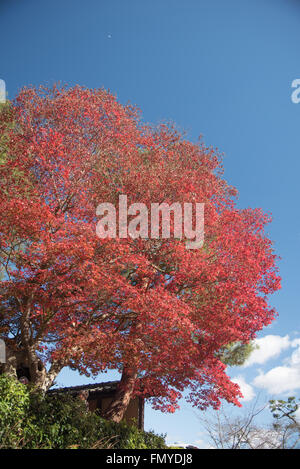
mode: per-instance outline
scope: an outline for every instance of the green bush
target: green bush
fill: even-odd
[[[153,431],[147,432],[139,430],[136,426],[127,424],[126,422],[121,422],[119,424],[101,419],[102,429],[103,434],[107,437],[111,438],[114,443],[114,449],[162,449],[167,447],[165,441],[165,435],[156,435]]]
[[[24,443],[24,421],[25,423],[30,401],[29,394],[25,386],[17,381],[4,375],[0,375],[0,448],[5,448],[9,447],[14,448],[18,447]]]
[[[40,447],[44,448],[61,449],[76,446],[84,448],[88,448],[94,444],[97,438],[97,432],[96,430],[99,418],[97,415],[87,412],[83,402],[68,395],[55,396],[51,395],[42,396],[36,393],[30,393],[30,404],[28,412],[30,420],[34,424],[35,430],[33,437],[26,444],[26,448],[35,448]]]
[[[31,390],[26,386],[13,379],[2,375],[0,379],[0,429],[0,448],[59,449],[71,448],[82,449],[90,448],[99,449],[105,448],[124,449],[155,449],[166,448],[165,437],[154,433],[141,431],[135,426],[122,422],[118,424],[105,420],[95,413],[87,412],[85,405],[81,400],[65,394],[57,396],[49,394],[45,396]]]

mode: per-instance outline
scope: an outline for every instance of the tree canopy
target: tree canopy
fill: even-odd
[[[69,366],[89,375],[112,369],[122,372],[118,398],[107,415],[118,420],[132,395],[149,396],[154,407],[173,412],[184,390],[188,391],[188,400],[199,408],[218,407],[221,398],[239,405],[240,388],[226,374],[225,348],[234,343],[247,345],[263,327],[271,323],[277,313],[268,305],[268,296],[280,287],[273,247],[264,230],[271,217],[259,209],[237,209],[235,200],[238,192],[223,179],[222,158],[215,149],[206,147],[202,141],[192,143],[172,125],[145,125],[135,107],[121,104],[106,90],[91,90],[80,87],[66,88],[55,86],[51,88],[25,88],[0,115],[0,133],[5,136],[5,154],[0,163],[0,260],[5,273],[0,290],[0,332],[5,338],[8,350],[7,372],[17,373],[18,369],[27,369],[32,383],[44,390],[50,388],[62,367]],[[168,239],[116,238],[99,239],[96,235],[96,209],[99,203],[110,202],[117,207],[120,194],[127,195],[128,203],[205,203],[205,241],[200,249],[186,249],[185,240],[172,236]]]

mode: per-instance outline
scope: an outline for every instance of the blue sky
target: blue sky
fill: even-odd
[[[296,341],[300,336],[299,311],[299,253],[300,231],[299,205],[300,135],[300,106],[291,102],[291,82],[300,76],[300,2],[296,0],[187,0],[85,0],[43,0],[0,0],[0,32],[1,46],[0,79],[5,80],[9,99],[13,98],[23,85],[51,84],[58,81],[95,88],[104,87],[114,92],[122,103],[130,102],[140,106],[145,121],[174,120],[194,141],[202,133],[206,144],[216,146],[224,155],[225,177],[240,192],[239,207],[260,207],[273,214],[274,220],[268,229],[277,253],[281,256],[280,267],[284,288],[270,300],[280,314],[274,325],[261,332],[258,337],[268,336],[261,344],[260,354],[251,366],[230,370],[231,375],[252,388],[247,388],[250,403],[260,391],[268,398],[271,391],[275,397],[300,393],[300,344]],[[181,410],[172,416],[146,409],[146,427],[168,434],[169,441],[182,441],[190,443],[203,439],[195,410],[183,402]],[[62,372],[58,383],[68,385],[89,381],[70,372]],[[112,375],[103,375],[98,380],[109,379]]]

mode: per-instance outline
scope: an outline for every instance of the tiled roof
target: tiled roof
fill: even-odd
[[[55,388],[48,390],[48,393],[66,393],[64,392],[71,393],[75,393],[86,390],[92,392],[110,392],[116,390],[118,382],[120,381],[112,381],[108,382],[96,383],[91,384],[74,386],[68,387],[59,388]]]

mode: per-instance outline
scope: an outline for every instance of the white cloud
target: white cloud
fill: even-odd
[[[266,389],[270,394],[276,394],[292,392],[295,390],[300,389],[300,367],[279,366],[272,369],[266,373],[262,373],[255,378],[253,382],[254,385],[260,388]]]
[[[240,375],[232,379],[233,382],[238,384],[244,397],[243,396],[243,401],[248,402],[246,401],[250,401],[254,398],[255,394],[254,390],[252,386],[246,382],[243,376]]]
[[[247,361],[245,362],[244,367],[250,366],[254,364],[263,364],[270,359],[278,357],[282,351],[290,347],[298,345],[297,344],[298,339],[291,341],[288,335],[283,337],[278,335],[269,335],[255,340],[254,344],[258,346],[258,348],[254,350]]]
[[[203,440],[199,439],[194,442],[194,445],[198,447],[200,449],[216,449],[215,447],[208,443]]]
[[[298,339],[294,339],[291,343],[292,347],[295,347],[300,346],[300,338],[296,338]]]
[[[298,349],[295,350],[292,354],[289,361],[291,365],[291,366],[295,367],[299,366],[300,368],[300,342],[299,345]]]
[[[299,421],[300,423],[300,406],[295,413],[295,416],[298,422]]]
[[[259,375],[254,379],[252,384],[257,387],[267,390],[270,394],[274,395],[282,393],[288,394],[300,389],[300,339],[295,339],[289,342],[291,347],[297,347],[289,357],[284,359],[282,366],[276,366],[266,372],[261,371]],[[281,350],[286,347],[286,341],[281,343]],[[287,335],[281,339],[288,339]]]

